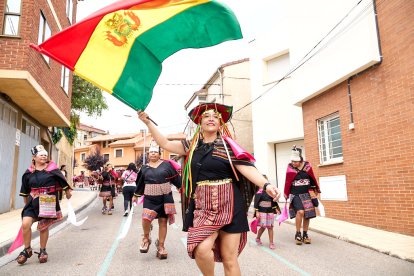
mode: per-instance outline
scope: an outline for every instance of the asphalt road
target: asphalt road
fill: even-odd
[[[25,265],[21,266],[13,261],[0,268],[0,275],[108,275],[201,275],[194,261],[187,256],[185,244],[187,234],[181,231],[181,222],[180,209],[177,196],[176,205],[178,213],[175,224],[169,226],[166,247],[169,253],[167,260],[160,260],[155,257],[156,250],[153,242],[148,253],[143,254],[138,251],[142,233],[141,218],[142,205],[136,207],[131,226],[127,236],[122,240],[117,239],[126,221],[123,215],[122,195],[115,200],[115,210],[112,216],[102,215],[100,211],[102,204],[98,199],[80,214],[80,218],[88,216],[87,220],[81,227],[67,226],[50,237],[47,248],[50,260],[45,264],[40,264],[37,259],[37,255],[33,255]],[[414,275],[414,263],[401,260],[381,253],[320,234],[311,232],[312,244],[299,246],[294,244],[294,226],[286,224],[275,226],[275,236],[276,250],[269,250],[267,232],[262,236],[263,246],[257,246],[254,241],[255,237],[251,231],[248,236],[248,244],[239,258],[242,275],[397,275]],[[151,236],[154,242],[158,234],[158,224],[155,220]],[[217,262],[216,267],[216,275],[224,275],[222,265]],[[36,252],[40,248],[38,244],[32,243]]]

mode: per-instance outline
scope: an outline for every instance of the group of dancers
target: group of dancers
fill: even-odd
[[[176,212],[171,186],[176,186],[180,190],[183,218],[183,230],[187,232],[187,253],[195,262],[203,275],[214,275],[215,262],[223,262],[225,275],[241,275],[238,257],[246,245],[249,228],[247,215],[254,196],[255,217],[258,219],[260,228],[257,234],[256,243],[261,246],[261,235],[268,228],[271,249],[275,248],[273,237],[274,214],[280,212],[277,202],[281,194],[278,188],[270,183],[254,166],[255,159],[232,139],[226,124],[232,117],[232,107],[215,103],[203,103],[193,108],[189,114],[190,119],[197,125],[192,140],[172,141],[167,139],[143,111],[138,111],[138,117],[148,127],[157,145],[150,147],[148,154],[148,163],[141,166],[139,173],[134,164],[130,164],[123,174],[124,215],[128,216],[128,209],[132,207],[132,202],[143,196],[143,205],[142,218],[143,234],[139,251],[146,254],[152,242],[150,235],[153,220],[158,219],[159,231],[156,243],[158,259],[166,259],[168,255],[165,245],[167,230],[167,222],[172,225]],[[17,260],[19,264],[25,263],[32,254],[30,228],[32,222],[39,221],[41,252],[38,259],[42,262],[47,262],[46,244],[48,235],[48,226],[61,219],[59,204],[58,200],[43,199],[38,195],[45,194],[52,196],[60,190],[65,190],[67,199],[71,197],[70,188],[60,171],[47,161],[47,152],[38,145],[33,152],[33,164],[24,175],[21,194],[25,199],[26,205],[22,212],[25,249],[21,252]],[[316,216],[317,196],[321,192],[309,162],[303,160],[301,149],[294,147],[286,176],[284,195],[289,207],[289,215],[296,220],[295,244],[312,243],[308,233],[309,219]],[[112,214],[113,198],[111,189],[114,177],[110,163],[102,174],[103,182],[100,192],[103,202],[102,213]],[[161,158],[161,148],[184,157],[185,161],[180,174],[174,164]],[[45,175],[54,181],[39,181]],[[56,169],[60,174],[51,173]],[[106,206],[108,197],[110,206]]]

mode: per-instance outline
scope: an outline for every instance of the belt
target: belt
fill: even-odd
[[[197,186],[205,186],[205,185],[209,186],[216,185],[220,185],[225,184],[232,183],[232,179],[230,178],[225,178],[227,179],[213,180],[207,180],[196,182]]]

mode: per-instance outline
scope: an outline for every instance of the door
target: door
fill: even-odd
[[[27,119],[23,117],[22,122],[22,131],[19,152],[19,160],[18,165],[16,185],[15,202],[15,209],[21,208],[24,206],[24,202],[21,196],[19,195],[22,183],[22,175],[31,164],[32,160],[31,148],[39,144],[40,128],[31,122]]]
[[[10,106],[6,103],[0,100],[0,169],[1,174],[0,181],[0,213],[4,213],[10,211],[11,188],[12,186],[13,169],[15,152],[15,148],[17,119],[17,111]]]
[[[305,160],[305,157],[304,140],[297,140],[295,141],[280,143],[275,144],[276,171],[277,179],[277,185],[283,195],[284,187],[285,186],[286,172],[287,166],[290,162],[291,151],[293,146],[294,145],[295,145],[302,148],[302,154]],[[279,200],[284,201],[284,197],[282,196]]]

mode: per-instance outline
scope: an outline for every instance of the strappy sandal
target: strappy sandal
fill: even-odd
[[[143,237],[142,242],[140,248],[140,252],[143,253],[147,253],[149,249],[149,247],[151,243],[151,239],[146,237]]]
[[[300,232],[296,232],[295,237],[295,241],[297,245],[302,245],[302,237]]]
[[[21,252],[20,253],[16,259],[17,263],[22,265],[23,264],[27,261],[27,259],[31,257],[33,254],[32,248],[30,246],[26,248]]]
[[[260,246],[262,245],[261,239],[260,238],[256,238],[255,240],[257,245]]]
[[[160,260],[167,259],[168,254],[164,246],[164,243],[160,243],[157,239],[156,243],[157,249],[156,257],[160,259]]]
[[[40,263],[46,263],[48,259],[48,255],[46,251],[46,248],[40,248],[40,252],[36,252],[34,253],[38,254],[38,258]]]
[[[309,238],[307,233],[303,233],[303,235],[302,239],[303,243],[307,244],[311,244],[311,239]]]
[[[272,241],[269,245],[269,248],[272,250],[274,250],[276,247],[274,243]]]

